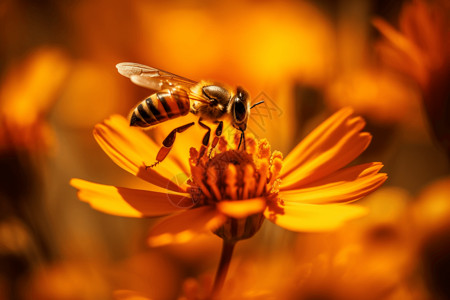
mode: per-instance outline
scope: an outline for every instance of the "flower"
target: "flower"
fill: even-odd
[[[446,14],[448,10],[444,1],[427,2],[422,0],[415,0],[410,3],[406,3],[403,7],[399,19],[399,24],[400,30],[398,31],[381,18],[374,18],[373,23],[376,28],[381,32],[385,39],[377,45],[383,59],[390,65],[407,74],[417,82],[424,89],[428,89],[443,71],[447,70],[450,62],[450,56],[447,47],[448,39],[450,32],[447,26]]]
[[[374,26],[381,32],[384,38],[378,45],[378,49],[384,62],[395,69],[405,74],[422,89],[424,106],[434,134],[450,157],[450,128],[448,104],[449,93],[447,85],[450,78],[450,55],[448,44],[450,39],[449,20],[449,7],[447,1],[429,1],[417,0],[404,4],[399,20],[399,32],[382,19],[376,17],[373,21]]]
[[[188,160],[182,148],[174,151],[157,168],[148,168],[160,146],[139,129],[129,127],[128,123],[122,116],[114,116],[95,127],[94,136],[99,144],[115,163],[124,169],[151,184],[149,190],[143,190],[98,184],[80,179],[71,179],[71,185],[78,189],[78,197],[99,211],[120,216],[137,217],[150,217],[171,214],[154,226],[150,233],[149,243],[154,246],[187,241],[198,233],[211,230],[226,240],[237,240],[251,237],[258,230],[265,218],[280,226],[293,231],[325,231],[335,229],[346,221],[363,215],[367,212],[364,207],[353,205],[343,205],[360,199],[380,186],[387,178],[386,174],[377,172],[383,167],[380,162],[375,162],[345,167],[365,150],[371,140],[371,134],[361,131],[365,124],[361,117],[351,117],[353,110],[346,107],[333,115],[312,132],[283,159],[280,152],[271,150],[268,141],[264,139],[258,141],[250,137],[246,139],[247,150],[232,150],[223,137],[211,158],[205,156],[198,160],[198,151],[191,147]],[[185,174],[181,183],[179,174]]]
[[[4,153],[12,150],[27,151],[31,152],[35,150],[45,152],[51,144],[52,135],[45,118],[52,107],[62,86],[70,71],[71,63],[68,57],[61,49],[44,47],[32,51],[26,58],[9,66],[6,75],[0,83],[0,152]]]

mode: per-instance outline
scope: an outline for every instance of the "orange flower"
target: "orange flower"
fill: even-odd
[[[6,75],[0,83],[0,151],[8,151],[12,149],[27,150],[47,150],[52,137],[45,118],[55,101],[58,93],[69,73],[71,64],[67,55],[57,48],[43,47],[32,52],[23,60],[10,66]]]
[[[211,230],[224,239],[232,242],[250,237],[258,230],[265,218],[286,229],[297,231],[322,231],[335,229],[346,221],[366,214],[366,208],[354,205],[343,205],[360,199],[380,186],[387,178],[386,174],[377,172],[383,167],[381,163],[374,162],[343,168],[354,159],[370,144],[371,134],[361,131],[365,124],[361,117],[351,117],[352,110],[347,108],[337,112],[311,133],[283,160],[280,152],[271,150],[267,140],[247,139],[247,151],[231,150],[223,138],[211,158],[204,157],[198,161],[196,149],[190,148],[189,159],[179,150],[172,153],[157,168],[148,168],[160,146],[139,129],[131,127],[122,116],[114,116],[94,128],[94,135],[98,143],[114,162],[127,171],[150,183],[149,190],[142,190],[98,184],[79,179],[71,179],[71,185],[78,189],[78,197],[96,209],[110,214],[132,217],[150,217],[171,214],[151,229],[149,241],[152,246],[187,241],[198,233]],[[178,181],[185,173],[183,182]]]
[[[428,89],[433,82],[431,81],[449,67],[450,61],[450,53],[447,46],[450,35],[448,28],[448,10],[443,1],[426,2],[421,0],[417,0],[410,3],[405,4],[399,18],[399,24],[400,30],[398,31],[382,19],[376,17],[373,21],[374,26],[381,32],[385,39],[378,47],[384,60],[390,65],[401,71],[405,72],[425,89]]]
[[[435,136],[450,156],[450,128],[448,103],[449,95],[447,86],[450,79],[450,53],[448,45],[450,39],[449,20],[450,8],[447,2],[439,0],[429,1],[417,0],[404,5],[399,20],[399,32],[382,19],[376,18],[373,22],[375,27],[381,32],[385,39],[378,46],[382,59],[389,65],[405,74],[420,86],[423,94],[425,109]]]

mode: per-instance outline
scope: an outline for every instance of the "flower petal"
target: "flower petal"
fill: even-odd
[[[315,181],[330,174],[343,167],[352,161],[366,149],[371,140],[371,135],[366,132],[360,132],[365,125],[364,120],[360,117],[351,118],[352,109],[345,108],[340,110],[320,125],[301,142],[287,157],[283,163],[284,168],[281,175],[284,187],[290,189],[298,188]]]
[[[295,169],[296,165],[303,163],[312,153],[311,147],[320,142],[320,138],[324,136],[328,132],[337,129],[337,124],[341,123],[353,113],[353,110],[350,108],[343,108],[331,116],[323,122],[303,139],[284,159],[284,163],[289,167],[283,169],[283,173],[288,174],[291,170]],[[296,164],[290,168],[289,166],[293,164]]]
[[[181,174],[188,174],[188,170],[184,168],[181,164],[175,162],[169,158],[165,160],[155,168],[147,168],[145,167],[152,164],[161,146],[155,143],[141,130],[137,128],[129,126],[125,118],[119,115],[115,115],[101,123],[96,125],[94,129],[94,137],[102,148],[114,162],[125,170],[153,184],[170,190],[182,192],[185,191],[171,180],[176,179]]]
[[[262,212],[266,207],[266,198],[256,198],[252,199],[235,201],[221,201],[217,203],[217,210],[229,217],[240,219],[240,218],[244,218],[250,215]]]
[[[408,58],[408,61],[416,67],[423,67],[423,56],[420,49],[415,45],[406,37],[395,29],[385,21],[380,18],[373,18],[372,23],[383,35],[391,44],[403,54],[404,58]]]
[[[414,1],[413,3],[405,4],[402,9],[401,15],[399,19],[399,26],[400,30],[405,36],[409,40],[421,50],[432,65],[441,64],[446,58],[445,50],[449,48],[447,46],[449,37],[448,24],[447,26],[444,20],[448,17],[448,10],[442,10],[442,5],[438,2]],[[420,27],[416,25],[420,23]]]
[[[217,211],[215,207],[209,206],[204,206],[197,208],[191,209],[172,216],[167,217],[157,224],[151,229],[148,241],[151,246],[160,246],[175,243],[182,243],[188,241],[198,234],[217,229],[219,227],[225,222],[226,218],[225,216]]]
[[[95,209],[110,214],[129,217],[144,217],[159,216],[184,210],[180,204],[184,201],[191,201],[189,194],[173,193],[163,193],[151,191],[132,189],[99,184],[94,183],[79,179],[72,179],[69,184],[78,189],[78,196],[81,200],[89,203]]]
[[[321,204],[341,203],[355,201],[363,197],[377,189],[387,178],[387,174],[377,172],[384,166],[380,163],[369,163],[342,169],[322,179],[300,189],[289,190],[281,184],[279,196],[284,201],[290,201],[298,203]]]
[[[329,204],[325,205],[305,204],[290,204],[270,203],[264,213],[265,217],[272,222],[286,229],[301,232],[316,232],[333,230],[337,228],[347,221],[367,214],[367,210],[365,207],[354,205],[347,205]]]

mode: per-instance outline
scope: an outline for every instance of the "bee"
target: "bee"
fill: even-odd
[[[208,147],[211,134],[211,129],[204,121],[217,125],[211,145],[211,152],[216,146],[222,133],[224,120],[230,122],[233,127],[241,132],[238,150],[242,145],[245,150],[245,132],[251,109],[257,105],[262,104],[263,100],[250,106],[249,93],[239,86],[234,90],[223,85],[204,80],[197,82],[159,69],[135,63],[124,62],[116,65],[119,73],[128,78],[137,85],[156,91],[137,105],[132,111],[130,118],[130,126],[136,126],[144,128],[150,127],[172,119],[185,116],[190,113],[199,117],[198,124],[206,130],[199,153],[199,160],[205,153]],[[156,162],[148,167],[153,167],[163,161],[169,153],[175,141],[176,135],[185,131],[196,123],[192,122],[173,129],[163,141],[160,149],[156,157]]]

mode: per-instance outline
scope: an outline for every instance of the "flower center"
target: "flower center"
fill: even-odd
[[[192,147],[190,151],[191,181],[189,190],[196,206],[213,205],[224,200],[231,200],[236,201],[257,198],[263,198],[276,197],[280,181],[278,177],[282,166],[282,154],[278,151],[271,152],[269,143],[265,138],[258,141],[249,136],[246,140],[247,150],[240,150],[228,149],[228,145],[223,137],[220,141],[216,153],[210,157],[206,155],[198,160],[198,151]],[[238,240],[251,237],[260,227],[264,219],[262,212],[242,219],[228,218],[227,222],[214,233],[225,239]]]
[[[277,193],[277,189],[280,179],[278,178],[282,165],[282,154],[277,151],[271,152],[269,143],[264,139],[257,141],[252,137],[248,137],[246,142],[248,146],[246,150],[229,150],[226,141],[222,138],[216,154],[210,157],[205,155],[198,161],[198,151],[191,147],[191,156],[190,161],[192,178],[190,191],[195,203],[202,205],[212,204],[219,201],[226,200],[242,200],[260,197],[269,197]]]

